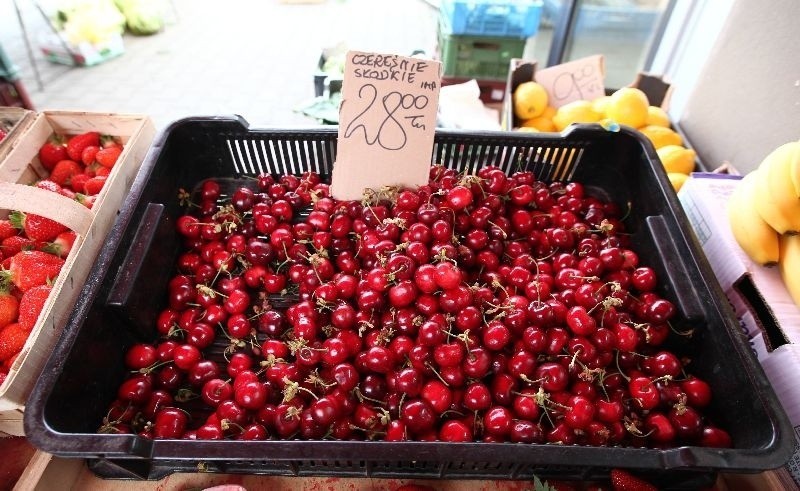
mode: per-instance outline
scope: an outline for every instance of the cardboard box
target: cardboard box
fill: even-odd
[[[63,223],[76,232],[78,236],[54,284],[48,299],[20,354],[16,359],[0,389],[0,432],[12,435],[23,435],[23,412],[28,396],[63,329],[98,253],[119,211],[155,135],[155,126],[147,116],[98,113],[46,111],[38,115],[0,164],[0,216],[4,216],[10,209],[39,214]],[[72,135],[92,130],[119,137],[124,145],[124,149],[91,209],[56,193],[39,189],[29,185],[49,175],[38,161],[38,150],[52,134]]]
[[[736,242],[730,229],[727,213],[727,201],[743,176],[711,173],[693,173],[678,194],[687,216],[715,274],[740,322],[743,331],[748,337],[755,353],[793,425],[800,446],[800,386],[797,382],[797,375],[800,371],[800,308],[793,302],[783,283],[778,268],[761,266],[752,262]],[[793,456],[787,467],[794,480],[800,486],[800,449]]]
[[[512,100],[514,90],[522,83],[535,80],[535,75],[538,65],[536,60],[527,60],[515,58],[510,61],[506,86],[503,115],[503,129],[513,129],[519,126],[519,120],[514,116]],[[659,76],[640,72],[629,86],[638,88],[646,94],[651,105],[658,106],[666,110],[668,107],[672,92],[672,86]],[[605,93],[610,95],[615,89],[607,89]]]

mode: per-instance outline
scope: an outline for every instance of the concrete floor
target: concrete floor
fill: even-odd
[[[11,1],[0,2],[0,43],[19,69],[20,76],[37,110],[81,110],[149,114],[160,129],[182,116],[240,114],[254,126],[297,127],[316,125],[316,121],[296,112],[297,107],[314,96],[313,76],[322,49],[343,42],[350,48],[404,54],[419,48],[431,52],[435,49],[437,12],[430,4],[420,0],[327,0],[320,3],[290,4],[275,0],[164,0],[169,23],[161,33],[147,37],[124,36],[125,54],[95,67],[73,68],[48,62],[38,50],[38,39],[49,31],[47,25],[30,1],[17,0],[22,10],[23,22],[34,45],[35,63],[43,83],[40,88],[27,53],[21,29]]]
[[[305,127],[319,124],[296,110],[314,97],[314,75],[322,49],[342,43],[351,48],[369,51],[408,54],[418,49],[436,54],[437,0],[199,0],[163,0],[168,23],[162,32],[151,36],[124,35],[124,55],[93,67],[73,68],[47,61],[39,48],[40,40],[51,31],[32,0],[0,0],[0,44],[19,70],[19,74],[37,110],[77,110],[148,114],[159,128],[186,116],[239,114],[256,127]],[[645,48],[641,39],[620,42],[620,37],[601,32],[598,38],[583,37],[573,48],[573,57],[599,53],[606,55],[606,86],[617,87],[632,82]],[[543,25],[526,54],[545,66],[553,30]],[[29,58],[21,26],[25,27],[31,43],[35,64]],[[58,0],[38,0],[45,7],[58,4]],[[15,2],[21,8],[22,26],[14,9]]]

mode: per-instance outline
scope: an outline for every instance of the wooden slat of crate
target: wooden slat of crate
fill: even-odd
[[[2,106],[0,109],[0,121],[10,121],[14,123],[4,139],[0,143],[0,163],[4,158],[10,151],[17,142],[19,138],[33,121],[36,114],[32,111],[23,108]]]

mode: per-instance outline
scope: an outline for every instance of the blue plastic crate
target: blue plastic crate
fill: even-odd
[[[543,4],[541,0],[442,0],[440,10],[442,22],[450,33],[456,35],[467,35],[505,37],[526,38],[534,36],[538,31],[542,12]]]

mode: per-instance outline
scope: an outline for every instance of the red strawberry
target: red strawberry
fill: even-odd
[[[90,196],[99,194],[103,187],[107,179],[107,176],[97,176],[88,180],[85,184],[84,190],[85,194],[90,195]]]
[[[92,208],[96,199],[97,195],[89,195],[78,193],[75,198],[78,202],[90,209]]]
[[[6,130],[0,129],[0,142],[4,139],[6,138],[7,134]]]
[[[60,193],[63,188],[58,184],[48,179],[44,179],[46,180],[41,180],[36,183],[35,187],[42,189],[48,190],[53,192]]]
[[[19,300],[8,291],[8,288],[2,288],[0,291],[0,329],[15,321],[17,318],[19,310]]]
[[[62,186],[65,186],[70,184],[72,176],[83,173],[83,167],[75,161],[71,160],[62,160],[57,163],[49,177],[50,180]]]
[[[73,191],[78,192],[83,192],[85,185],[92,177],[85,173],[81,173],[73,175],[70,181],[70,187]]]
[[[24,250],[29,250],[35,248],[35,241],[27,237],[20,235],[16,235],[0,241],[0,250],[2,250],[4,257],[9,258]]]
[[[89,146],[100,146],[100,134],[97,132],[86,132],[72,137],[68,140],[66,149],[69,158],[76,162],[81,160],[83,150]]]
[[[81,155],[81,160],[84,165],[88,166],[95,162],[95,157],[100,149],[100,147],[93,145],[85,147]]]
[[[102,176],[106,176],[110,175],[111,169],[107,167],[103,167],[101,166],[97,168],[95,175],[95,177]]]
[[[18,231],[13,225],[10,220],[6,219],[0,219],[0,240],[6,239],[15,235],[17,235]]]
[[[41,250],[58,256],[65,259],[69,254],[73,246],[76,239],[76,233],[70,230],[69,230],[58,235],[53,242],[46,244]]]
[[[101,135],[100,139],[100,143],[102,148],[108,148],[114,146],[121,146],[121,143],[118,138],[111,135]]]
[[[54,135],[39,149],[39,160],[43,167],[49,171],[51,171],[60,160],[68,159],[69,158],[66,147],[64,146],[62,138]]]
[[[614,491],[658,491],[656,487],[622,469],[612,469],[611,474],[611,480]]]
[[[23,230],[26,236],[35,241],[51,241],[61,233],[69,229],[67,227],[51,219],[38,215],[30,213],[27,214],[20,211],[14,211],[9,215],[9,219],[16,228]]]
[[[23,330],[30,332],[34,327],[45,304],[52,290],[52,285],[46,284],[32,288],[24,293],[19,303],[19,313],[18,322]]]
[[[59,273],[65,261],[57,256],[39,250],[21,251],[9,259],[9,264],[8,268],[0,272],[0,281],[10,281],[23,293],[34,287],[45,284],[54,279]]]
[[[25,344],[29,333],[21,328],[21,326],[17,323],[12,323],[3,328],[0,332],[0,361],[4,362],[21,351]]]
[[[112,146],[98,151],[95,157],[96,161],[103,166],[108,168],[112,168],[116,162],[122,151],[122,147],[118,146]]]

